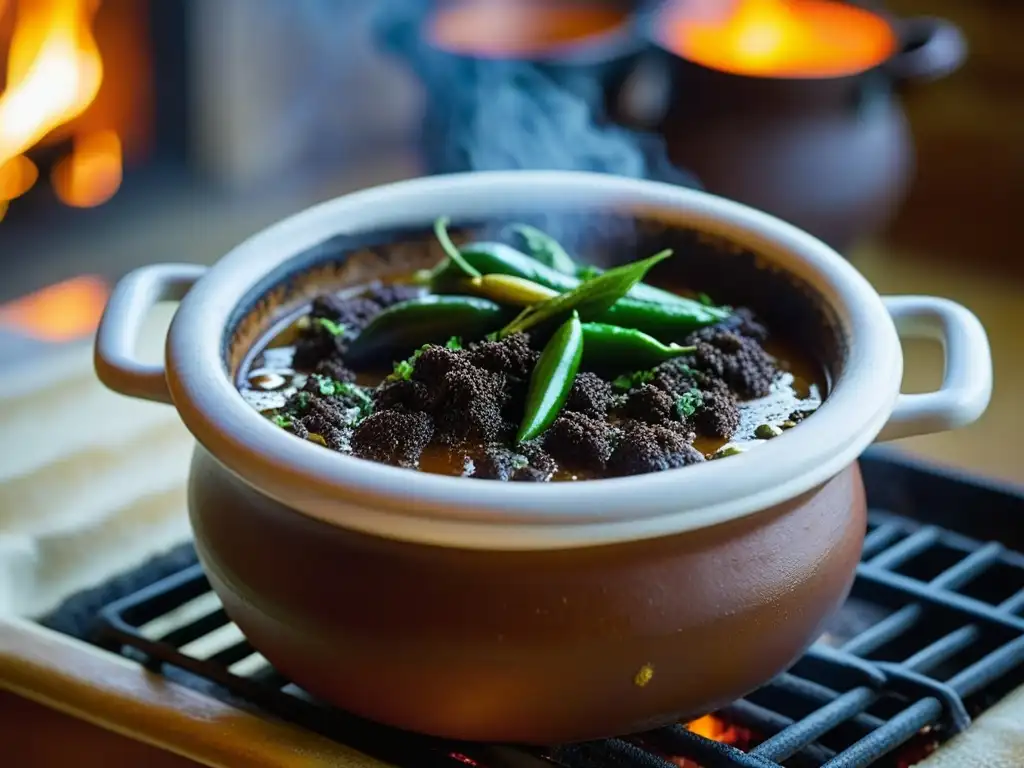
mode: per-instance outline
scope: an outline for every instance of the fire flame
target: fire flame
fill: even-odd
[[[86,337],[96,329],[109,295],[109,287],[102,278],[92,275],[83,275],[48,287],[12,302],[0,306],[0,328],[37,340],[47,342],[64,342]]]
[[[716,0],[693,0],[669,4],[659,23],[659,35],[666,46],[685,58],[722,71],[755,76],[808,77],[833,77],[865,70],[880,63],[895,51],[895,36],[887,21],[870,11],[832,0],[732,0],[731,4]]]
[[[15,24],[7,57],[6,88],[0,96],[0,219],[6,203],[29,190],[38,174],[23,154],[58,129],[82,115],[95,100],[103,79],[103,65],[99,47],[91,29],[98,0],[17,0]],[[75,136],[73,153],[55,171],[59,197],[69,205],[94,206],[110,198],[120,183],[121,148],[118,138],[102,131],[95,135]],[[4,10],[4,1],[0,0],[0,16]]]

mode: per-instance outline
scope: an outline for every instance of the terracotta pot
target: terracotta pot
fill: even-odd
[[[948,22],[935,19],[892,20],[899,50],[877,67],[845,76],[801,79],[748,76],[716,70],[686,60],[666,50],[648,55],[629,80],[628,88],[646,87],[656,105],[646,117],[619,115],[629,124],[656,130],[665,137],[671,162],[694,173],[708,191],[751,205],[783,218],[841,249],[882,230],[902,205],[914,168],[914,146],[897,92],[903,84],[940,78],[957,69],[965,57],[965,43],[958,29]],[[666,26],[655,15],[647,25],[654,44],[664,45],[657,32]]]
[[[947,301],[922,297],[880,298],[862,277],[824,244],[776,219],[728,201],[669,185],[590,174],[514,172],[427,178],[360,192],[313,208],[253,237],[207,271],[187,264],[147,267],[124,278],[112,294],[96,342],[97,373],[108,386],[125,394],[173,403],[199,442],[190,479],[190,510],[199,554],[230,616],[277,668],[316,695],[357,714],[403,728],[456,738],[548,743],[633,732],[709,711],[764,683],[796,659],[844,599],[856,567],[865,527],[864,495],[855,459],[871,441],[960,426],[977,418],[990,399],[991,367],[985,333],[971,313]],[[561,239],[603,264],[668,245],[687,255],[664,265],[726,300],[755,308],[771,326],[827,364],[833,385],[821,409],[792,431],[741,455],[692,467],[630,478],[532,485],[430,475],[347,457],[293,437],[254,412],[237,393],[233,380],[256,341],[315,292],[415,267],[439,255],[429,230],[436,215],[485,231],[533,211],[557,217]],[[937,393],[900,395],[901,347],[894,320],[911,335],[938,335],[947,343],[946,381]],[[145,312],[157,300],[180,297],[191,284],[170,328],[165,365],[147,367],[132,357],[134,337]]]

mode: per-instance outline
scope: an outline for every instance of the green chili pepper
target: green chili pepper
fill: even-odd
[[[482,274],[499,274],[522,278],[560,292],[564,292],[574,288],[581,282],[572,276],[561,273],[506,244],[495,242],[478,242],[466,245],[459,249],[460,254],[467,264]],[[464,271],[453,265],[450,261],[445,261],[431,272],[433,287],[442,289],[450,285],[452,281],[464,277]]]
[[[479,277],[481,273],[477,270],[464,259],[459,249],[452,241],[447,231],[449,220],[447,217],[440,217],[435,221],[434,230],[437,238],[448,257],[450,262],[463,273],[471,277]]]
[[[566,402],[580,364],[584,347],[583,334],[578,312],[574,311],[569,319],[558,329],[545,346],[531,376],[524,416],[517,437],[520,443],[538,436],[552,424]]]
[[[531,256],[548,267],[567,275],[578,277],[577,271],[578,267],[559,242],[544,232],[534,227],[524,224],[514,224],[508,228],[520,236]]]
[[[577,265],[558,241],[539,229],[523,224],[510,225],[509,229],[519,235],[523,240],[530,255],[537,260],[558,272],[575,277],[580,280],[588,280],[603,274],[604,270],[591,265]],[[650,301],[671,302],[678,301],[683,298],[672,292],[643,283],[637,283],[627,295],[633,298]],[[704,295],[700,300],[702,304],[711,304]]]
[[[649,335],[639,331],[602,323],[582,323],[586,360],[603,366],[614,365],[622,369],[649,368],[676,357],[694,352],[696,348],[692,346],[681,346],[673,343],[666,345]]]
[[[472,292],[503,304],[508,304],[516,306],[530,306],[547,300],[559,295],[558,292],[534,282],[515,276],[500,274],[486,274],[466,282],[468,289]]]
[[[378,314],[354,340],[347,351],[346,359],[357,366],[378,358],[396,359],[427,343],[443,343],[455,335],[468,339],[480,338],[501,326],[510,316],[510,312],[496,303],[481,298],[464,296],[429,295],[395,304]]]
[[[602,313],[594,317],[595,321],[636,329],[664,341],[679,338],[697,329],[720,322],[730,316],[728,308],[706,306],[694,301],[675,303],[667,303],[639,300],[628,296],[621,299]]]
[[[578,311],[581,315],[589,317],[604,312],[628,292],[631,287],[636,284],[653,265],[669,257],[672,250],[666,250],[651,257],[615,268],[589,281],[582,283],[574,289],[527,308],[499,332],[499,337],[504,337],[516,332],[524,331],[572,310]]]
[[[669,291],[644,283],[637,283],[626,296],[638,300],[669,303],[686,303],[692,300]],[[591,279],[604,273],[599,267],[588,266],[585,273],[577,275],[583,279]]]
[[[711,306],[638,282],[615,304],[614,311],[621,312],[621,316],[594,318],[616,325],[638,328],[653,335],[677,336],[705,326],[719,322],[730,315],[729,309]],[[561,293],[570,292],[585,282],[549,268],[532,258],[502,243],[476,243],[460,248],[460,253],[471,266],[485,275],[498,274],[522,278]],[[465,280],[463,271],[446,261],[430,272],[430,282],[435,290],[448,288]],[[646,318],[644,326],[633,324],[633,318]],[[595,269],[593,280],[606,273]],[[665,309],[651,305],[664,305]]]

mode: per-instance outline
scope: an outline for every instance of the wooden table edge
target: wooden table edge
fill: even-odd
[[[247,712],[175,683],[131,661],[23,619],[0,616],[0,688],[93,725],[214,768],[318,768],[327,766],[349,768],[386,768],[386,764],[312,732],[272,718]]]

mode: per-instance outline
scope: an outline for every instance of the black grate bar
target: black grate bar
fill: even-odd
[[[862,548],[862,559],[869,559],[898,540],[905,532],[903,528],[893,523],[885,523],[879,525],[866,535]]]
[[[994,607],[975,599],[949,591],[935,589],[929,585],[899,574],[863,565],[858,568],[858,575],[864,582],[906,594],[925,604],[961,614],[968,618],[984,621],[988,623],[1011,628],[1017,631],[1024,631],[1024,619],[1005,613]]]
[[[608,739],[600,742],[588,742],[559,746],[552,749],[549,755],[557,762],[577,768],[676,768],[673,764],[639,746],[620,739]]]
[[[855,715],[860,714],[876,700],[877,696],[872,690],[861,688],[848,692],[776,735],[754,748],[751,753],[779,763],[789,758],[835,728],[838,723],[848,720]]]
[[[890,569],[903,563],[920,554],[935,544],[939,540],[941,533],[939,529],[932,526],[928,526],[915,532],[903,540],[873,557],[866,564],[876,568]]]
[[[149,622],[164,616],[181,605],[210,591],[209,583],[200,565],[196,564],[168,578],[139,591],[123,602],[118,601],[122,608],[118,613],[120,621],[132,627],[139,627]]]
[[[991,653],[950,678],[946,683],[962,697],[967,697],[1013,670],[1024,664],[1024,635]]]
[[[835,701],[841,694],[828,687],[789,673],[784,673],[773,681],[772,688],[779,688],[812,703],[818,707],[823,707]],[[867,732],[881,726],[884,722],[879,718],[865,713],[856,715],[851,721],[864,731]]]
[[[230,646],[229,647],[210,656],[207,661],[226,667],[229,667],[237,662],[252,656],[255,650],[247,641],[243,640]]]
[[[744,699],[741,699],[722,709],[721,714],[726,720],[765,736],[777,736],[785,733],[796,723],[795,719]],[[818,765],[830,759],[837,753],[833,750],[818,744],[808,744],[799,748],[794,754],[799,754],[813,763]]]
[[[1006,600],[999,605],[1000,610],[1004,611],[1011,614],[1019,614],[1024,612],[1024,588],[1021,591]]]
[[[852,639],[842,649],[852,654],[865,655],[884,645],[910,629],[923,615],[923,609],[917,605],[908,605],[875,625],[872,630]],[[967,583],[993,564],[1004,551],[1002,546],[993,542],[974,552],[929,582],[930,586],[946,589],[955,589]]]
[[[683,755],[705,768],[779,768],[778,765],[753,754],[743,752],[729,745],[702,737],[689,731],[681,726],[671,726],[645,735],[646,740],[661,751],[668,754]]]
[[[222,608],[218,608],[214,612],[204,615],[199,619],[177,628],[158,638],[159,642],[178,648],[201,638],[231,622]]]
[[[842,671],[847,680],[853,681],[851,685],[861,685],[881,687],[885,685],[885,677],[872,662],[858,657],[845,651],[817,644],[812,646],[806,653],[804,658],[798,663],[802,666],[806,663],[814,663]]]
[[[937,699],[929,697],[912,705],[889,721],[884,726],[857,742],[848,749],[831,760],[823,764],[820,768],[869,768],[879,755],[887,754],[911,739],[923,728],[932,723],[941,715],[942,705]]]
[[[910,668],[918,670],[928,670],[936,667],[967,648],[981,637],[981,631],[976,625],[968,625],[950,633],[918,652],[907,658],[903,663]]]

